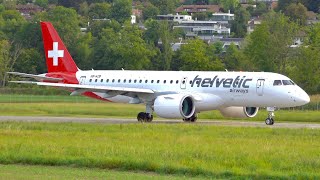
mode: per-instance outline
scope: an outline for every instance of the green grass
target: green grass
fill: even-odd
[[[0,95],[0,109],[1,115],[35,116],[66,116],[89,117],[97,117],[112,118],[116,117],[121,118],[136,118],[138,112],[144,111],[145,109],[144,105],[123,104],[103,102],[80,96],[51,96],[29,95]],[[320,122],[320,111],[310,111],[288,110],[276,111],[276,121],[308,122],[313,122],[317,123]],[[224,119],[229,119],[222,116],[219,111],[209,111],[199,113],[199,120]],[[265,110],[261,110],[256,117],[244,120],[257,121],[263,121],[267,117],[267,113]],[[232,120],[236,118],[228,118]]]
[[[169,179],[173,180],[178,179],[185,179],[184,176],[160,175],[155,173],[135,172],[118,171],[105,169],[89,168],[77,168],[65,166],[48,166],[26,165],[0,165],[0,179],[43,179],[41,180],[48,179],[67,179],[65,180],[74,179],[151,179],[149,178],[156,179]],[[196,177],[192,179],[197,179]]]
[[[1,115],[28,116],[55,116],[68,117],[72,116],[81,117],[89,117],[112,118],[129,118],[133,119],[136,118],[138,112],[144,111],[144,106],[142,105],[121,104],[115,103],[104,103],[82,102],[66,102],[62,103],[60,102],[51,102],[49,103],[0,103],[0,109]],[[320,111],[305,111],[281,110],[275,112],[276,116],[276,121],[281,122],[281,121],[292,122],[313,122],[317,123],[320,122]],[[201,112],[199,115],[199,120],[214,120],[221,119],[225,120],[229,119],[222,116],[219,111],[210,111],[206,112]],[[264,110],[260,110],[257,116],[253,118],[243,119],[238,120],[257,121],[263,121],[267,116],[267,112]],[[233,120],[237,118],[235,118],[228,118]],[[156,119],[160,119],[156,116],[155,114]]]
[[[190,177],[196,176],[216,178],[239,178],[270,179],[295,178],[301,179],[320,178],[320,131],[313,129],[285,129],[255,128],[225,127],[207,126],[192,124],[173,124],[169,125],[159,124],[139,124],[117,125],[58,123],[29,123],[5,122],[0,124],[0,164],[21,164],[77,167],[88,168],[115,169],[123,171],[140,171],[164,174],[184,175]]]

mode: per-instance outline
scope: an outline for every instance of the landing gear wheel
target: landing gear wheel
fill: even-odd
[[[265,121],[266,124],[269,125],[273,125],[274,124],[274,120],[275,114],[274,116],[274,111],[278,109],[275,107],[267,107],[268,115],[268,117]]]
[[[137,116],[137,120],[140,122],[152,122],[153,118],[153,115],[149,114],[150,113],[140,112]]]
[[[267,118],[265,121],[266,124],[269,125],[273,125],[274,123],[274,119],[272,118]]]
[[[197,118],[197,115],[195,114],[193,115],[189,118],[184,118],[183,121],[186,122],[196,122]]]
[[[139,122],[143,122],[144,121],[146,117],[146,113],[142,112],[141,112],[137,115],[137,119]]]
[[[152,122],[153,118],[153,115],[151,115],[147,113],[146,112],[146,117],[145,122]]]

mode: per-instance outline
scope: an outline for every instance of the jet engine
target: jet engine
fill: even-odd
[[[190,118],[195,112],[195,107],[193,98],[189,95],[181,94],[172,94],[168,95],[163,95],[159,96],[155,99],[154,106],[154,112],[159,116],[165,118]]]
[[[221,114],[226,117],[239,118],[251,118],[257,115],[259,108],[260,107],[238,107],[232,106],[234,107],[230,107],[222,108],[220,110]]]

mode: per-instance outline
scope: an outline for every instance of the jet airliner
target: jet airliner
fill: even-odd
[[[264,122],[268,125],[274,125],[274,111],[279,108],[300,106],[306,104],[310,101],[308,94],[290,79],[284,75],[266,72],[249,72],[185,71],[155,71],[103,70],[80,70],[75,63],[63,42],[50,22],[41,22],[41,27],[48,73],[38,75],[15,72],[8,73],[34,79],[34,81],[10,81],[17,83],[29,83],[44,86],[56,87],[66,89],[72,93],[69,95],[82,95],[105,101],[136,104],[145,103],[145,112],[138,113],[137,117],[138,121],[151,122],[153,118],[153,112],[163,118],[180,118],[188,122],[195,122],[197,119],[197,114],[203,111],[218,110],[225,116],[239,118],[252,117],[256,116],[260,107],[266,107],[268,112],[268,116]]]

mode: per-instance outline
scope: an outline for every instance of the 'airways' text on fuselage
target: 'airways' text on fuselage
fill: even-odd
[[[217,76],[216,76],[213,78],[200,78],[198,74],[193,80],[191,86],[192,88],[196,84],[197,87],[213,87],[215,84],[215,87],[221,87],[221,86],[225,88],[249,88],[249,86],[247,83],[250,81],[252,81],[252,79],[246,79],[246,76],[243,76],[241,79],[239,75],[235,78],[220,78]]]

